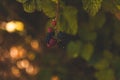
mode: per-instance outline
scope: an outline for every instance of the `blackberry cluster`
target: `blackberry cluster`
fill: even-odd
[[[67,37],[66,33],[65,33],[61,31],[60,31],[56,33],[55,29],[52,28],[54,27],[48,27],[47,32],[46,41],[47,47],[50,47],[48,48],[56,46],[62,48],[64,48],[66,44],[67,38]],[[56,21],[54,20],[52,20],[51,24],[53,25],[51,26],[56,26]]]
[[[57,41],[54,37],[55,35],[55,34],[54,30],[50,27],[49,26],[48,31],[46,38],[47,47],[52,47],[56,45]]]

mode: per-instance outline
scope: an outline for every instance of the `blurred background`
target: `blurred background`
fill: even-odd
[[[120,80],[120,1],[118,0],[60,0],[0,0],[0,80]],[[53,31],[52,37],[50,36]],[[54,19],[57,18],[57,20]]]

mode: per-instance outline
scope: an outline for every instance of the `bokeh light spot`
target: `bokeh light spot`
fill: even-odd
[[[58,76],[52,76],[51,80],[60,80]]]
[[[16,67],[12,67],[11,70],[14,76],[19,77],[21,76],[20,70]]]
[[[31,53],[28,54],[28,59],[33,60],[35,59],[35,54]]]
[[[39,50],[40,46],[39,48],[39,42],[36,40],[32,40],[31,43],[31,47],[35,50]]]
[[[18,46],[16,47],[14,46],[10,48],[10,54],[11,58],[16,59],[23,58],[25,56],[26,52],[26,51],[22,46]]]
[[[7,23],[6,26],[6,30],[9,32],[14,32],[16,27],[16,26],[15,22],[11,21]]]
[[[30,65],[29,61],[26,59],[24,59],[17,62],[17,67],[21,69],[28,68]]]
[[[19,31],[23,31],[24,29],[24,24],[22,22],[18,21],[15,22],[16,26],[16,30]]]
[[[26,53],[26,51],[22,46],[18,46],[19,56],[19,58],[21,58],[25,57]]]
[[[12,47],[10,50],[10,56],[13,58],[18,58],[19,54],[17,53],[19,52],[17,48],[16,47]]]
[[[15,30],[19,31],[23,31],[24,30],[24,26],[23,22],[19,21],[11,21],[7,23],[5,27],[6,30],[11,33],[17,31]]]
[[[38,72],[38,68],[32,65],[30,65],[27,69],[26,67],[26,72],[30,75],[36,75]]]

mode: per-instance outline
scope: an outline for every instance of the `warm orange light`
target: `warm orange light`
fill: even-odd
[[[23,22],[19,21],[11,21],[7,23],[5,28],[7,31],[11,33],[11,32],[15,32],[16,30],[19,31],[23,31],[24,30],[24,26]]]
[[[17,77],[20,77],[21,75],[20,70],[16,67],[12,67],[11,70],[13,75]]]
[[[27,59],[23,59],[23,60],[17,62],[17,67],[21,69],[28,68],[30,65],[29,61]]]
[[[38,68],[31,65],[27,68],[26,67],[26,72],[30,75],[36,75],[38,72]]]
[[[17,47],[19,52],[18,51],[19,57],[20,58],[22,58],[26,56],[26,50],[21,46],[19,46]]]
[[[16,27],[16,25],[14,21],[11,21],[7,23],[6,26],[6,30],[9,32],[14,32]]]
[[[15,22],[16,26],[16,30],[19,31],[23,31],[24,29],[24,24],[22,22],[18,21]]]
[[[51,80],[60,80],[58,76],[52,76]]]
[[[18,61],[17,64],[16,64],[19,69],[24,69],[22,65],[21,66],[21,61]]]
[[[4,57],[0,57],[0,62],[6,61],[5,60],[5,58]]]
[[[22,47],[20,46],[14,47],[15,46],[11,47],[10,52],[10,54],[11,58],[16,59],[23,58],[25,56],[26,50]]]
[[[2,23],[1,21],[0,28],[1,29],[3,29],[4,30],[7,23],[8,22],[3,21]]]
[[[31,47],[35,50],[39,50],[39,42],[37,40],[33,40],[32,42],[31,40]]]
[[[17,48],[16,47],[12,47],[10,50],[10,56],[13,58],[18,58],[19,57],[19,53],[17,52],[19,52]]]
[[[35,58],[35,54],[31,53],[30,54],[29,52],[28,57],[30,60],[34,60]]]

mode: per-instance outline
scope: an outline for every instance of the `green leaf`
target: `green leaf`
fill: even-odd
[[[66,28],[66,30],[65,31],[70,34],[75,35],[77,34],[78,28],[77,15],[77,11],[78,13],[77,9],[71,6],[67,6],[63,8],[63,13],[64,19],[67,21],[65,21],[67,25]]]
[[[113,56],[111,52],[108,50],[104,50],[103,53],[104,58],[108,60],[109,61],[113,60]]]
[[[86,41],[95,41],[97,37],[97,33],[95,32],[87,32],[83,34],[82,33],[81,39],[85,40]]]
[[[117,9],[119,9],[120,11],[120,0],[114,0],[114,4],[116,5]]]
[[[41,11],[42,9],[42,1],[40,0],[36,0],[36,10]]]
[[[96,52],[96,49],[95,51],[90,60],[89,59],[89,64],[93,66],[97,64],[95,63],[98,63],[103,57],[101,54],[101,52]]]
[[[106,70],[101,70],[97,72],[96,72],[95,76],[97,79],[98,80],[115,80],[114,71],[111,69],[104,69]]]
[[[94,52],[94,48],[93,44],[89,43],[86,43],[83,47],[81,54],[81,55],[85,60],[89,61],[91,59],[92,55]]]
[[[120,5],[116,5],[116,6],[120,11]]]
[[[15,0],[20,3],[24,3],[29,0]]]
[[[102,59],[100,60],[95,64],[94,65],[95,68],[99,70],[103,70],[108,68],[109,66],[109,61],[106,59]]]
[[[82,45],[82,41],[81,43],[80,41],[74,42],[73,41],[69,43],[67,47],[67,56],[70,58],[75,58],[79,56],[81,49]]]
[[[104,0],[82,0],[83,6],[83,7],[91,16],[95,16],[101,7],[102,1]]]
[[[47,16],[52,18],[56,16],[56,4],[55,4],[50,0],[41,0],[42,4],[41,4],[43,12],[44,12]]]
[[[94,66],[97,70],[100,70],[107,69],[113,60],[113,56],[111,52],[110,51],[105,49],[105,50],[100,52],[94,53],[89,63]]]
[[[78,32],[80,36],[82,36],[83,38],[88,35],[89,38],[89,34],[91,34],[91,36],[93,35],[93,37],[90,38],[90,40],[94,41],[96,38],[97,36],[96,30],[98,30],[101,29],[104,25],[106,20],[105,14],[102,13],[97,14],[96,16],[93,17],[89,17],[89,21],[88,22],[84,22],[80,24],[79,32]],[[99,20],[98,20],[99,19]],[[86,39],[87,40],[87,39]],[[89,39],[88,40],[89,40]]]
[[[97,29],[97,30],[102,28],[106,20],[105,15],[106,14],[100,13],[96,15],[97,16],[92,17],[91,16],[88,24],[91,25],[90,28],[92,25],[95,30]],[[98,19],[99,19],[99,20],[98,21]]]
[[[63,31],[67,33],[68,26],[67,21],[62,14],[61,16],[60,14],[59,20],[57,26],[58,26],[60,31]]]
[[[23,7],[25,12],[31,13],[35,11],[35,0],[31,0],[29,1],[28,1],[24,3],[23,2]]]

